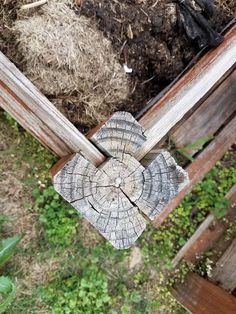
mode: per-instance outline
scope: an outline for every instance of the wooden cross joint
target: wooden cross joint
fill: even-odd
[[[161,151],[151,163],[145,167],[138,161],[134,157],[135,153],[142,145],[146,140],[145,131],[137,121],[128,112],[117,112],[92,136],[91,140],[108,158],[97,168],[78,153],[72,156],[69,161],[65,162],[56,173],[53,178],[54,187],[71,205],[85,216],[88,220],[106,239],[110,241],[115,248],[122,249],[129,248],[143,232],[146,226],[145,217],[152,220],[159,215],[165,206],[179,191],[188,181],[187,173],[180,167],[176,163],[167,151]]]

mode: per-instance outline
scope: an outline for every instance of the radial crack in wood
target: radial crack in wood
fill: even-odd
[[[175,197],[182,188],[186,185],[188,181],[188,177],[186,172],[179,166],[178,166],[173,157],[166,151],[162,151],[162,152],[158,154],[154,161],[148,166],[144,172],[144,178],[142,190],[142,193],[139,199],[135,201],[136,204],[143,212],[146,215],[152,220],[156,218],[162,211],[168,202]]]
[[[97,168],[83,157],[78,154],[75,155],[60,168],[53,178],[55,189],[70,203],[89,220],[92,225],[99,230],[102,235],[111,242],[114,247],[120,249],[129,248],[143,232],[146,226],[143,214],[152,219],[159,215],[167,203],[174,197],[187,181],[187,173],[180,167],[176,163],[169,153],[163,151],[159,153],[154,161],[145,168],[132,156],[145,140],[142,128],[130,114],[123,112],[117,112],[92,138],[93,142],[101,149],[109,155],[109,158]]]
[[[137,149],[141,147],[146,140],[146,136],[144,134],[144,130],[142,126],[136,121],[130,113],[126,112],[117,112],[91,137],[91,141],[105,153],[114,157],[122,157],[123,153],[129,154],[133,156]]]
[[[139,169],[134,168],[135,165],[131,163],[127,165],[115,159],[110,159],[104,163],[98,168],[95,167],[81,156],[77,153],[74,158],[54,177],[54,185],[56,190],[70,203],[89,220],[92,225],[99,230],[102,235],[113,244],[115,248],[121,249],[130,247],[142,233],[146,226],[144,218],[140,214],[138,208],[131,203],[129,199],[122,191],[121,187],[126,185],[125,180],[136,171],[139,173]],[[130,187],[132,192],[136,193],[137,188],[134,181],[134,185]],[[133,158],[128,155],[124,158]]]

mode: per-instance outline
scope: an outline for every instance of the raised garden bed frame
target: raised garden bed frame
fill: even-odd
[[[169,203],[163,211],[152,223],[157,228],[179,204],[185,196],[198,181],[202,180],[204,176],[236,141],[236,119],[235,115],[236,95],[236,76],[235,72],[236,56],[236,26],[234,26],[226,33],[224,42],[218,47],[209,51],[182,77],[139,119],[139,123],[145,128],[147,140],[137,152],[135,158],[144,164],[155,156],[160,145],[167,135],[172,137],[180,148],[203,135],[214,135],[214,139],[206,146],[186,168],[190,179],[189,184],[180,192],[178,196]],[[12,115],[18,122],[44,145],[59,157],[64,157],[78,152],[97,167],[107,159],[90,141],[89,138],[100,126],[91,131],[87,137],[80,133],[20,71],[0,52],[0,106]],[[209,215],[194,235],[179,253],[173,261],[175,265],[183,258],[193,261],[199,251],[204,251],[211,240],[221,236],[223,228],[220,224],[209,237],[209,226],[213,223],[214,217]],[[195,282],[197,288],[202,287],[199,297],[203,296],[206,290],[216,294],[221,292],[222,300],[230,311],[235,302],[232,298],[228,298],[222,291],[214,288],[211,283],[206,283],[191,273],[187,279],[187,288]],[[194,313],[203,313],[193,305],[192,300],[184,299],[180,288],[176,287],[172,292],[186,307]],[[209,310],[212,304],[208,304],[208,313],[214,313]],[[235,199],[235,192],[230,197]]]

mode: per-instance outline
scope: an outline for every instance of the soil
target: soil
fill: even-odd
[[[126,64],[128,68],[132,69],[132,73],[127,74],[130,79],[131,91],[129,96],[125,101],[121,102],[116,106],[116,110],[125,110],[135,114],[141,110],[149,100],[155,96],[175,78],[186,66],[198,52],[198,47],[186,37],[185,31],[180,27],[177,20],[175,0],[101,0],[97,1],[91,0],[81,0],[76,2],[80,5],[75,6],[75,10],[78,15],[83,15],[94,20],[98,27],[111,42],[115,51],[118,55],[119,61],[122,65]],[[11,28],[13,21],[17,18],[16,9],[20,2],[5,0],[0,5],[0,15],[3,17],[0,21],[0,49],[11,59],[18,65],[19,53],[17,59],[15,53],[15,49],[12,49],[14,41],[14,34],[12,34]],[[217,0],[214,15],[211,22],[215,29],[220,32],[224,27],[235,14],[236,4],[234,0],[228,1]],[[73,103],[73,97],[66,97],[69,95],[60,95],[60,98],[64,98],[62,111],[81,131],[86,132],[88,129],[86,122],[86,117],[82,119],[85,123],[77,122],[78,116],[84,116],[84,110],[80,112],[80,105]],[[51,95],[46,95],[51,99],[56,99]]]
[[[133,112],[138,112],[150,98],[155,96],[176,77],[187,65],[198,51],[198,47],[186,37],[185,31],[178,25],[175,2],[170,0],[126,0],[122,1],[112,0],[101,0],[97,1],[89,0],[82,0],[78,13],[85,15],[97,21],[99,29],[103,31],[104,35],[110,39],[119,56],[121,64],[127,64],[133,71],[131,75],[133,83],[133,93],[128,101],[129,105],[129,110]],[[223,1],[218,1],[212,21],[214,28],[220,32],[233,16],[236,5],[231,0],[229,5]]]
[[[119,56],[119,60],[121,64],[125,64],[133,70],[130,75],[132,87],[131,88],[132,92],[128,100],[124,105],[124,110],[128,107],[130,111],[135,113],[139,111],[149,99],[157,95],[158,92],[167,85],[179,74],[193,57],[197,51],[196,47],[190,45],[183,31],[180,31],[176,25],[176,17],[175,6],[173,6],[173,1],[159,1],[155,6],[155,1],[133,1],[135,0],[115,1],[106,0],[96,1],[84,0],[78,12],[97,21],[98,27],[111,41]]]

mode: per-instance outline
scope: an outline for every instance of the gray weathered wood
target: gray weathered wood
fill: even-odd
[[[89,140],[74,127],[55,107],[15,66],[12,62],[10,62],[0,51],[0,106],[12,115],[25,129],[29,131],[43,144],[59,156],[62,157],[75,152],[79,152],[94,164],[97,165],[103,162],[105,158],[97,148],[91,144]]]
[[[96,168],[78,154],[54,177],[54,187],[71,205],[83,214],[98,231],[118,249],[130,247],[145,229],[145,220],[140,214],[137,207],[134,206],[122,191],[119,186],[124,182],[119,182],[119,178],[116,173],[112,178],[112,170],[121,171],[123,176],[129,176],[133,168],[131,164],[130,169],[126,169],[126,165],[122,166],[121,162],[114,159],[107,160],[101,167]]]
[[[232,292],[236,287],[236,238],[232,243],[223,255],[218,261],[215,268],[213,269],[211,278],[210,278],[213,282],[217,283],[224,289],[230,292]]]
[[[236,110],[236,71],[233,71],[220,85],[201,105],[195,112],[174,131],[171,135],[171,137],[175,144],[177,148],[182,148],[188,145],[193,143],[202,138],[207,137],[213,136],[217,131],[229,118]],[[195,148],[187,151],[192,155],[197,152],[197,148]]]
[[[169,153],[163,151],[159,153],[154,161],[144,168],[133,156],[137,150],[145,141],[144,130],[130,114],[125,112],[117,112],[92,136],[91,140],[105,153],[110,156],[106,161],[97,168],[92,165],[88,161],[78,154],[63,163],[56,172],[53,179],[55,189],[69,202],[89,220],[93,226],[97,228],[105,238],[109,240],[116,248],[123,249],[131,246],[145,229],[145,222],[142,213],[150,219],[153,219],[160,214],[166,204],[174,197],[187,181],[187,173],[180,167],[176,163]]]
[[[175,161],[167,151],[161,151],[152,162],[148,165],[143,173],[143,179],[142,193],[138,199],[133,200],[142,211],[146,215],[152,220],[158,217],[158,216],[169,201],[173,199],[178,193],[186,185],[188,181],[188,177],[186,172],[182,168],[177,165]]]
[[[102,151],[108,155],[114,156],[121,157],[124,152],[127,154],[134,155],[138,148],[139,148],[144,144],[146,140],[146,136],[144,134],[144,130],[142,126],[134,119],[132,115],[126,112],[116,112],[112,117],[112,118],[105,122],[97,132],[91,137],[91,141]]]

